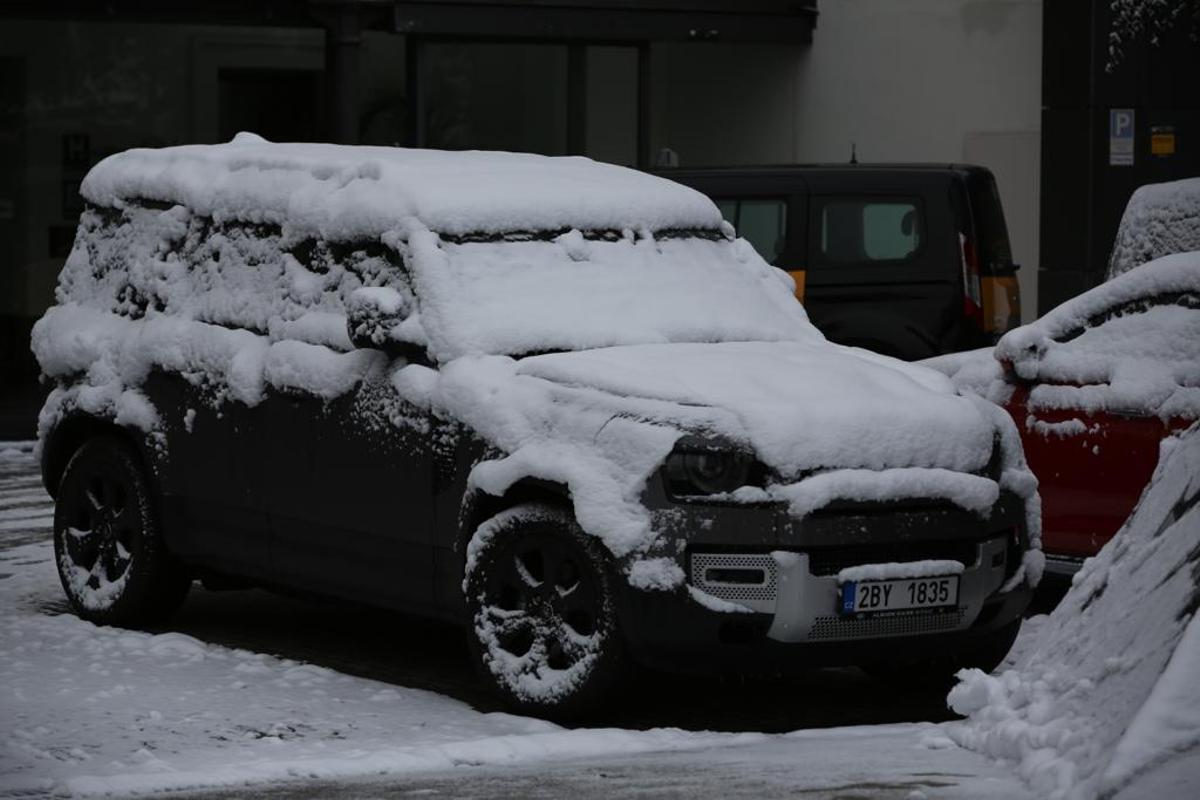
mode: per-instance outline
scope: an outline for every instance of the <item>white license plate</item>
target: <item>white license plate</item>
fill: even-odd
[[[842,584],[840,611],[844,614],[851,614],[935,608],[958,605],[959,576],[938,576],[912,579],[849,582]]]

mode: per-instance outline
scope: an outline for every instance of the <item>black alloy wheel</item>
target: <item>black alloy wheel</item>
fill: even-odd
[[[95,593],[105,584],[114,583],[124,576],[130,565],[132,552],[141,536],[141,527],[135,519],[128,488],[124,482],[109,474],[94,473],[89,475],[85,485],[68,499],[68,510],[65,515],[69,521],[63,539],[69,561],[75,568],[87,571],[86,587]]]
[[[61,581],[70,602],[80,616],[96,623],[132,626],[154,625],[165,621],[182,602],[190,586],[190,578],[165,549],[161,540],[152,494],[137,454],[128,443],[114,437],[101,437],[85,443],[71,458],[60,482],[56,500],[54,534],[56,561]]]
[[[527,505],[508,510],[479,528],[485,538],[466,580],[467,600],[472,615],[471,644],[484,676],[510,706],[522,713],[568,718],[590,710],[623,674],[623,653],[612,598],[612,573],[607,555],[599,541],[581,531],[567,511],[547,506]]]

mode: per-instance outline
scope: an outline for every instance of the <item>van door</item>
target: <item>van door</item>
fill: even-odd
[[[961,331],[962,310],[959,242],[949,210],[949,179],[943,174],[917,172],[896,174],[865,169],[861,172],[815,172],[808,177],[811,190],[808,215],[806,308],[813,323],[833,341],[907,359],[919,359],[952,349]]]

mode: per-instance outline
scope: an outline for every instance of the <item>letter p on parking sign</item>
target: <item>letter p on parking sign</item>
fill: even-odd
[[[1135,128],[1135,109],[1110,109],[1110,115],[1109,164],[1113,165],[1128,166],[1134,164]]]

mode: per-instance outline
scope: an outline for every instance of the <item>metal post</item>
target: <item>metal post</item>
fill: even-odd
[[[405,144],[409,147],[421,147],[426,145],[424,102],[424,95],[422,88],[424,61],[424,52],[423,43],[416,35],[408,34],[405,39],[406,122],[405,127]]]
[[[651,85],[650,46],[649,42],[643,42],[638,45],[637,92],[637,166],[643,169],[647,168],[653,163],[650,151],[651,121]]]
[[[568,46],[567,71],[567,154],[572,155],[586,155],[587,121],[587,45],[572,42]]]
[[[329,77],[329,88],[330,134],[333,141],[344,144],[357,144],[359,139],[360,108],[359,95],[361,50],[363,41],[362,24],[359,9],[356,4],[340,4],[329,8],[321,16],[326,28],[326,59]]]

